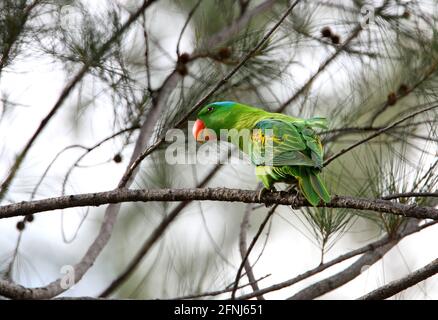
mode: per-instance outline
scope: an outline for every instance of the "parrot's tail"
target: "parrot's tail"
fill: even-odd
[[[317,206],[321,200],[326,203],[330,202],[331,198],[323,182],[319,176],[319,172],[317,169],[306,167],[297,168],[295,177],[297,178],[299,188],[304,196],[309,202],[313,206]]]

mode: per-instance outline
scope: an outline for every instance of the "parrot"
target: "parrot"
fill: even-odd
[[[204,142],[215,138],[230,142],[235,145],[244,153],[249,156],[251,162],[255,167],[255,174],[258,180],[262,182],[263,188],[259,194],[259,201],[264,192],[275,190],[274,184],[282,182],[295,187],[312,206],[317,206],[321,200],[325,203],[330,202],[331,197],[320,175],[323,165],[323,147],[315,129],[327,129],[327,120],[323,117],[314,117],[307,119],[298,118],[279,113],[274,113],[255,107],[231,101],[221,101],[206,104],[198,113],[192,129],[193,136],[197,142]]]

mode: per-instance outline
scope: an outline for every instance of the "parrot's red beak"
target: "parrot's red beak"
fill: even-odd
[[[194,124],[193,127],[193,131],[192,129],[193,135],[196,141],[199,141],[199,136],[202,130],[206,128],[205,124],[202,120],[198,119],[197,119]]]

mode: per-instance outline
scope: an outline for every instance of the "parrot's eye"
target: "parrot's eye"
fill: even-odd
[[[211,106],[207,108],[208,113],[209,112],[212,112],[214,109],[215,108]]]

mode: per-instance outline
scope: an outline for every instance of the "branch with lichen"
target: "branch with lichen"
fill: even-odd
[[[186,189],[153,189],[135,190],[119,189],[105,192],[70,195],[40,200],[30,201],[0,206],[0,219],[26,215],[62,209],[89,206],[98,206],[113,203],[164,201],[168,202],[179,201],[213,201],[272,204],[287,205],[297,208],[309,206],[307,200],[294,194],[281,191],[277,191],[264,194],[259,198],[259,193],[252,190],[221,188],[190,188]],[[348,196],[339,196],[335,195],[329,203],[320,203],[317,207],[340,208],[347,208],[359,210],[366,210],[420,219],[429,219],[438,220],[438,209],[430,207],[424,207],[413,204],[406,204],[379,199],[372,199]]]

